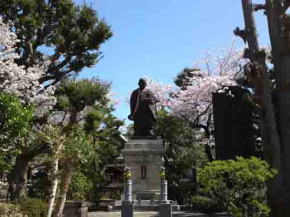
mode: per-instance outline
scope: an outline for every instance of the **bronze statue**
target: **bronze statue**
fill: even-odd
[[[128,117],[129,119],[134,121],[134,136],[137,137],[154,137],[153,129],[156,121],[156,103],[157,101],[152,91],[147,88],[146,89],[147,84],[146,80],[142,78],[138,81],[139,88],[133,91],[131,95],[130,102],[131,113]]]

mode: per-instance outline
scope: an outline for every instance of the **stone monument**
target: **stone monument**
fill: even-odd
[[[167,188],[167,183],[161,181],[162,172],[159,170],[163,165],[163,158],[164,150],[162,140],[154,135],[154,129],[156,121],[156,104],[157,100],[155,97],[153,92],[146,87],[147,85],[146,80],[141,78],[138,83],[139,87],[131,93],[130,103],[131,113],[128,117],[130,120],[134,121],[134,134],[125,145],[122,151],[125,162],[125,167],[130,169],[130,183],[125,182],[124,194],[122,196],[122,201],[115,201],[115,209],[122,208],[122,213],[132,212],[131,208],[129,209],[127,205],[128,203],[126,193],[130,192],[132,202],[134,211],[158,211],[162,202],[162,210],[167,211],[166,216],[168,212],[168,203],[171,210],[171,202],[167,200]],[[176,204],[172,208],[177,211],[180,207]],[[164,186],[161,197],[160,196],[160,191],[161,185]],[[131,193],[131,186],[129,192],[128,190],[130,185],[132,186],[132,196]]]
[[[156,122],[157,111],[156,110],[156,104],[157,100],[152,91],[147,88],[147,83],[145,79],[141,78],[138,83],[139,87],[131,93],[130,104],[131,114],[127,117],[134,122],[134,136],[125,144],[125,148],[121,151],[125,159],[125,165],[131,169],[133,190],[133,199],[138,200],[152,200],[157,199],[160,192],[160,168],[163,164],[162,156],[164,153],[163,147],[161,139],[158,139],[154,134],[154,126]]]

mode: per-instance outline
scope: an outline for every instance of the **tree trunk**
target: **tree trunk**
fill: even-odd
[[[61,178],[59,197],[57,199],[55,206],[55,208],[52,215],[54,217],[62,217],[62,214],[66,200],[67,193],[68,191],[72,176],[73,170],[73,165],[71,160],[70,159],[64,160],[63,171]]]
[[[265,54],[259,48],[257,36],[256,32],[256,28],[253,16],[253,6],[251,0],[242,0],[245,22],[246,27],[245,32],[249,48],[249,57],[251,61],[253,73],[252,74],[254,81],[255,90],[257,95],[261,106],[260,111],[260,116],[262,123],[261,125],[263,141],[264,152],[265,158],[271,166],[275,167],[279,172],[277,176],[269,183],[269,187],[268,191],[270,204],[272,209],[275,209],[273,205],[277,199],[281,196],[283,186],[282,159],[281,155],[282,151],[281,149],[279,131],[278,133],[277,119],[275,115],[275,111],[273,103],[271,86],[269,78],[269,73],[266,65],[265,58]],[[280,215],[275,215],[275,217],[280,217]],[[289,217],[290,215],[286,215]]]
[[[53,150],[52,157],[52,161],[50,171],[50,175],[49,173],[51,183],[49,191],[49,195],[48,208],[47,217],[51,217],[52,215],[53,210],[56,196],[58,184],[58,180],[59,162],[59,155],[61,151],[63,146],[63,142],[62,139],[64,138],[59,138],[59,140],[56,140],[55,145],[55,149]]]
[[[278,127],[280,135],[281,149],[281,171],[280,171],[282,178],[281,191],[276,193],[277,194],[275,200],[271,201],[272,212],[271,216],[280,217],[290,217],[290,208],[289,204],[290,198],[290,44],[289,18],[286,14],[287,7],[283,5],[281,0],[266,0],[266,12],[268,21],[269,33],[271,42],[273,59],[275,74],[277,94],[277,113]]]
[[[8,178],[10,200],[16,200],[26,195],[27,175],[30,163],[33,159],[33,158],[39,154],[40,149],[36,149],[34,150],[29,152],[23,151],[24,152],[16,157],[16,161],[12,171]]]
[[[265,59],[266,57],[263,51],[259,47],[256,30],[256,26],[254,21],[253,14],[252,4],[251,0],[242,0],[246,29],[246,39],[248,43],[249,49],[249,58],[251,62],[252,66],[252,70],[251,74],[253,77],[255,90],[255,94],[257,95],[260,106],[261,106],[259,110],[262,123],[262,130],[264,150],[265,157],[268,162],[277,169],[280,169],[281,165],[281,153],[279,136],[275,114],[274,104],[273,103],[271,86],[269,78],[269,74]]]
[[[9,187],[10,200],[15,200],[20,198],[26,195],[26,194],[27,174],[29,166],[30,161],[31,159],[26,157],[25,155],[21,155],[16,157],[16,162],[12,172],[8,179]]]
[[[58,183],[58,179],[57,174],[58,176],[58,169],[59,159],[57,156],[54,161],[51,166],[52,166],[51,172],[50,175],[52,180],[51,187],[49,190],[49,195],[48,208],[47,217],[51,217],[53,209],[56,196],[57,189]]]
[[[11,173],[8,178],[9,189],[10,199],[12,200],[16,200],[26,195],[27,175],[27,174],[29,167],[30,162],[37,156],[42,153],[46,152],[46,147],[44,146],[39,146],[32,150],[23,150],[21,154],[16,157],[16,161]]]

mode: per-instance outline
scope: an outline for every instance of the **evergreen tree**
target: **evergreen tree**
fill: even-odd
[[[184,90],[189,86],[191,85],[191,78],[196,77],[203,77],[203,74],[201,73],[197,73],[201,71],[200,70],[196,68],[184,68],[176,77],[174,81],[174,82],[177,86],[183,90]]]
[[[13,21],[13,31],[16,33],[19,40],[16,50],[20,57],[17,61],[18,64],[28,67],[45,60],[49,60],[50,64],[44,76],[40,80],[41,83],[45,82],[49,85],[54,84],[66,77],[80,72],[85,67],[92,67],[102,56],[100,49],[100,45],[112,36],[110,28],[103,19],[99,18],[95,10],[85,4],[81,6],[75,5],[72,0],[1,0],[0,5],[0,15],[4,21]]]
[[[180,117],[173,116],[165,111],[160,111],[157,120],[157,135],[161,136],[163,144],[165,148],[164,163],[166,170],[166,179],[168,180],[169,196],[171,200],[177,200],[180,204],[184,204],[192,195],[196,188],[196,175],[195,171],[207,162],[207,158],[201,134],[199,139],[197,139],[198,135],[198,131]]]
[[[62,129],[62,133],[66,138],[63,145],[63,150],[61,155],[61,165],[62,169],[59,188],[59,196],[55,202],[55,207],[52,216],[60,216],[63,210],[70,184],[73,176],[73,172],[79,168],[83,164],[89,164],[98,163],[94,165],[100,167],[114,156],[116,155],[119,143],[116,141],[120,135],[119,128],[123,123],[115,118],[111,113],[114,110],[108,97],[109,89],[109,84],[102,82],[97,79],[90,79],[92,80],[66,81],[56,90],[56,96],[58,101],[55,107],[55,112],[56,118],[53,119],[55,123],[59,125]]]

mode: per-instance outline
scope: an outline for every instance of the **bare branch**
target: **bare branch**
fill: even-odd
[[[238,28],[240,27],[235,27],[237,28],[232,32],[237,36],[238,36],[242,38],[245,44],[247,43],[247,33],[248,35],[247,30],[243,29]]]
[[[209,103],[205,110],[198,115],[193,122],[195,125],[198,125],[198,121],[200,117],[207,113],[210,108],[212,104],[212,103],[213,102]]]

